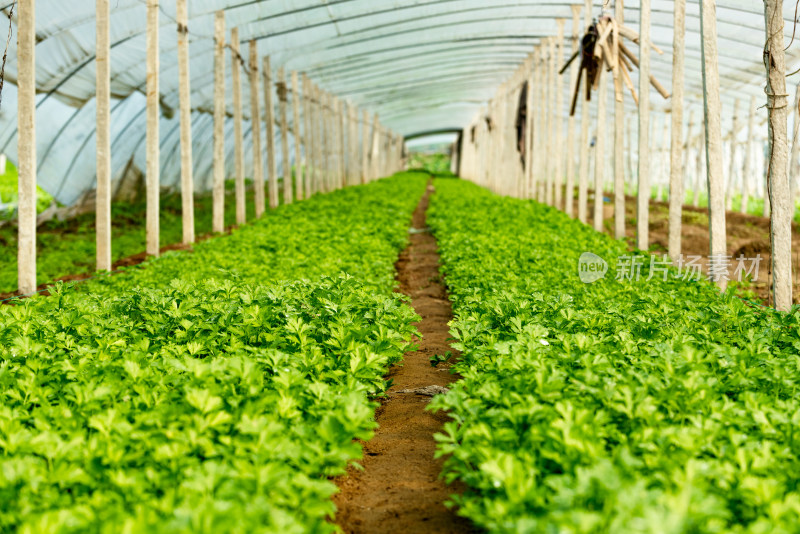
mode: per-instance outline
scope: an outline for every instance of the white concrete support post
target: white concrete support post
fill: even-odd
[[[160,121],[159,82],[159,0],[147,0],[146,67],[147,72],[146,93],[146,114],[147,118],[146,147],[146,251],[148,255],[158,256],[160,252],[160,148],[159,121]]]
[[[701,0],[701,21],[703,77],[706,138],[707,179],[710,228],[710,261],[716,258],[723,258],[727,255],[726,230],[725,193],[723,175],[723,162],[721,124],[720,80],[719,82],[716,18],[716,0]],[[727,276],[718,276],[717,285],[723,292],[727,287]]]
[[[533,176],[533,171],[534,155],[532,147],[533,141],[534,87],[534,57],[532,53],[528,58],[526,77],[528,87],[526,95],[525,140],[525,164],[522,188],[522,194],[524,199],[528,199],[532,198],[531,187]],[[472,148],[470,137],[471,128],[466,128],[462,135],[462,154],[469,159],[469,166],[473,161],[473,156],[470,149]],[[472,168],[466,171],[471,179],[473,173]],[[462,173],[465,172],[465,162],[461,161]]]
[[[606,110],[608,98],[608,81],[605,75],[605,68],[602,57],[600,60],[602,66],[599,70],[598,74],[599,84],[599,91],[597,109],[596,143],[594,148],[595,154],[594,179],[594,208],[593,212],[594,228],[597,232],[603,232],[604,212],[604,193],[603,189],[604,183],[605,160],[606,116]]]
[[[275,127],[275,115],[274,84],[272,72],[270,56],[264,56],[263,61],[264,95],[265,109],[265,123],[266,132],[268,196],[270,209],[276,209],[279,204],[277,161]]]
[[[18,48],[17,52],[18,72],[18,164],[18,289],[21,294],[28,295],[36,291],[37,284],[36,271],[37,192],[36,117],[35,45],[36,41],[35,8],[35,0],[18,0]]]
[[[338,187],[345,188],[348,184],[346,170],[346,129],[345,106],[344,102],[337,98],[336,103],[337,139],[338,138],[337,150],[338,154],[338,176],[339,178]]]
[[[255,209],[255,217],[260,218],[266,210],[263,156],[261,138],[261,131],[262,119],[260,102],[261,98],[258,48],[256,40],[254,39],[249,42],[249,66],[250,110],[252,133],[253,167],[253,173]]]
[[[544,136],[542,127],[543,107],[542,97],[543,89],[543,81],[541,73],[542,47],[538,46],[534,51],[533,56],[531,80],[532,104],[530,109],[531,119],[531,131],[530,158],[531,168],[528,185],[530,198],[539,201],[543,200],[540,195],[539,184],[543,174],[543,157],[542,140]],[[480,161],[484,163],[488,136],[482,136],[479,141],[481,153]],[[486,122],[482,120],[479,129],[481,133],[485,132]]]
[[[581,110],[581,128],[579,154],[580,152],[578,196],[578,218],[580,222],[587,223],[588,219],[588,190],[590,163],[589,137],[590,125],[591,103],[586,100],[583,92],[579,90],[579,97],[582,101]],[[584,8],[584,32],[588,29],[592,22],[592,0],[586,0]],[[585,76],[582,81],[582,85],[588,83]]]
[[[576,121],[574,116],[570,116],[568,120],[566,178],[565,201],[565,212],[569,217],[574,217],[574,188],[575,186],[576,160],[574,156],[574,152],[576,141]],[[573,4],[571,7],[573,16],[572,21],[572,52],[575,53],[579,51],[580,35],[580,16],[581,6]],[[576,58],[573,62],[570,71],[570,79],[569,88],[574,88],[577,82],[578,74],[580,67],[580,58]]]
[[[623,74],[620,70],[620,61],[615,58],[614,62],[615,114],[614,143],[614,229],[615,239],[621,239],[625,237],[626,208],[625,195],[625,116],[623,78]],[[615,17],[618,25],[622,25],[624,21],[624,0],[615,0]],[[618,57],[621,53],[619,47],[622,37],[617,30],[615,33],[614,52]]]
[[[789,151],[788,138],[788,94],[786,86],[786,68],[784,34],[783,0],[765,0],[766,45],[765,60],[767,79],[766,93],[767,98],[769,142],[768,171],[767,180],[769,195],[765,200],[771,207],[771,239],[774,303],[776,310],[786,312],[790,310],[793,302],[791,260],[792,236],[793,201],[790,197],[788,170]]]
[[[284,67],[280,67],[278,71],[278,96],[280,108],[281,148],[283,175],[283,196],[284,204],[291,204],[293,200],[292,167],[289,146],[288,105],[288,89]]]
[[[797,84],[795,92],[795,98],[793,106],[793,137],[789,169],[790,191],[791,205],[793,210],[795,209],[797,196],[798,182],[800,175],[800,116],[800,83]],[[0,169],[2,169],[2,165],[0,162]]]
[[[321,93],[317,87],[310,83],[311,91],[311,96],[313,100],[312,113],[312,131],[314,131],[314,157],[316,164],[314,175],[315,177],[315,184],[314,193],[325,192],[324,181],[325,159],[324,153],[325,141],[324,112]]]
[[[225,188],[225,126],[226,116],[225,93],[225,44],[226,36],[224,11],[217,11],[215,17],[215,60],[214,64],[215,74],[214,105],[213,166],[212,228],[214,233],[223,233],[225,224],[224,218]]]
[[[556,70],[555,65],[556,45],[555,38],[550,38],[548,48],[547,77],[548,98],[547,103],[547,114],[548,118],[547,135],[547,188],[546,201],[548,205],[555,206],[555,197],[557,158],[555,155],[557,150],[556,146],[559,142],[556,137],[556,124],[560,117],[557,118],[556,101],[557,103],[556,90]]]
[[[176,6],[178,42],[179,94],[180,117],[181,157],[181,184],[183,245],[189,245],[195,242],[194,187],[192,142],[192,119],[190,73],[189,61],[190,57],[188,29],[188,15],[187,0],[176,0]]]
[[[674,0],[674,16],[672,102],[671,127],[670,172],[668,255],[673,261],[677,261],[682,253],[682,216],[684,200],[684,170],[682,165],[683,157],[683,140],[682,135],[683,119],[684,81],[685,57],[685,22],[686,0]]]
[[[243,67],[241,58],[238,28],[232,28],[231,33],[231,59],[232,81],[234,116],[234,157],[235,181],[236,223],[240,226],[246,222],[246,200],[244,150],[243,127],[242,92],[241,72]]]
[[[109,19],[110,13],[108,0],[96,0],[96,117],[97,121],[96,134],[97,149],[96,188],[96,271],[112,271],[111,219],[111,152],[110,129],[110,40]]]
[[[379,178],[380,169],[379,164],[379,158],[380,150],[379,145],[380,141],[379,118],[378,114],[374,114],[372,126],[372,133],[371,160],[371,182]]]
[[[303,200],[305,191],[303,162],[302,151],[303,145],[302,140],[300,118],[300,100],[299,77],[297,71],[292,71],[291,76],[292,107],[293,119],[293,134],[294,140],[295,164],[296,196],[298,200]]]

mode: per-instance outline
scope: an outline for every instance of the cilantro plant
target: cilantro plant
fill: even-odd
[[[491,532],[653,533],[714,532],[795,532],[800,521],[800,395],[800,312],[781,316],[769,310],[755,311],[732,295],[721,295],[709,282],[691,283],[657,273],[649,280],[649,261],[645,261],[640,281],[616,281],[613,272],[591,285],[580,282],[577,263],[584,252],[594,252],[612,265],[626,247],[555,210],[535,203],[496,196],[468,183],[439,179],[428,219],[438,239],[455,314],[451,330],[463,355],[454,369],[464,377],[447,394],[435,397],[432,408],[448,410],[453,419],[438,437],[440,455],[447,455],[445,477],[462,480],[470,490],[456,499],[460,512]]]

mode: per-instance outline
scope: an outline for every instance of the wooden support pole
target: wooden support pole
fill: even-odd
[[[599,83],[599,91],[597,109],[597,122],[595,152],[594,183],[594,227],[597,232],[603,232],[604,212],[604,190],[603,192],[605,164],[606,112],[608,97],[608,83],[605,74],[606,69],[603,67],[599,69],[598,77]],[[604,62],[601,58],[601,64]]]
[[[578,197],[578,218],[580,222],[587,223],[588,217],[588,191],[590,159],[589,135],[591,110],[589,101],[581,97],[582,102],[581,113],[581,128],[579,154],[580,153]],[[586,0],[584,8],[584,30],[588,29],[592,22],[592,0]]]
[[[741,205],[740,210],[742,214],[747,214],[749,206],[749,195],[750,189],[749,184],[753,166],[753,147],[755,135],[756,107],[756,97],[751,95],[750,104],[750,110],[748,122],[748,127],[747,140],[745,146],[745,153],[744,157],[741,190]]]
[[[299,77],[297,71],[292,71],[291,76],[292,90],[293,125],[294,147],[295,156],[294,160],[296,188],[296,196],[298,200],[303,200],[305,190],[302,151],[302,141],[300,119],[300,102]]]
[[[564,92],[564,88],[562,78],[557,72],[564,62],[564,49],[565,19],[559,18],[557,21],[557,31],[555,59],[552,65],[555,90],[556,95],[555,110],[555,149],[553,155],[555,159],[555,195],[554,200],[556,207],[563,210],[564,164],[566,154],[564,149],[563,130]]]
[[[213,194],[212,207],[212,229],[215,234],[224,232],[225,223],[224,219],[225,187],[225,123],[226,117],[225,94],[225,20],[224,11],[217,11],[215,17],[215,55],[214,128]]]
[[[716,16],[716,0],[701,0],[702,71],[703,75],[705,122],[706,133],[705,137],[707,166],[707,182],[710,228],[710,254],[709,259],[712,264],[715,258],[724,258],[727,254],[726,231],[725,195],[723,179],[723,164],[721,122],[720,85],[718,67]],[[716,283],[723,292],[727,287],[727,276],[720,276]]]
[[[791,205],[793,210],[795,209],[797,196],[798,182],[800,175],[800,82],[795,88],[795,96],[792,113],[794,122],[793,127],[793,137],[789,168],[790,190]]]
[[[179,86],[179,94],[181,141],[181,185],[182,207],[183,243],[187,246],[195,242],[194,189],[192,141],[192,114],[190,76],[190,68],[189,64],[190,56],[188,30],[188,15],[187,0],[177,0],[178,42]]]
[[[788,140],[788,94],[786,86],[786,68],[784,34],[783,0],[765,0],[766,45],[765,58],[767,81],[766,91],[767,97],[769,143],[768,170],[767,180],[769,195],[765,202],[771,204],[771,239],[774,304],[777,311],[787,312],[791,309],[793,302],[793,292],[791,264],[793,201],[790,197],[788,170],[789,149]]]
[[[344,102],[338,98],[336,99],[337,125],[337,134],[338,142],[337,146],[338,156],[338,175],[339,179],[338,186],[343,188],[348,185],[347,179],[346,160],[346,129],[345,106]]]
[[[370,142],[371,136],[370,134],[369,111],[363,110],[361,120],[362,124],[361,153],[361,183],[365,184],[370,181],[369,164],[369,156]]]
[[[571,115],[568,119],[567,151],[565,202],[565,212],[568,216],[573,217],[574,211],[575,161],[574,152],[576,141],[576,124],[575,117]],[[572,12],[572,54],[577,53],[579,49],[580,36],[580,15],[581,7],[578,3],[571,6]],[[580,61],[576,59],[572,64],[570,72],[570,80],[569,87],[574,88],[577,82]]]
[[[685,63],[685,22],[686,0],[674,0],[674,17],[672,99],[670,168],[669,228],[668,233],[668,255],[673,261],[677,261],[682,253],[682,217],[684,198],[683,176],[684,172],[682,164],[683,156],[682,152],[683,148],[682,130],[683,126],[684,75]]]
[[[249,75],[250,97],[250,110],[252,130],[253,170],[253,176],[255,195],[255,218],[260,218],[266,211],[263,155],[261,141],[261,129],[262,119],[260,103],[261,97],[259,74],[259,62],[257,41],[254,39],[249,42]]]
[[[651,17],[650,8],[651,4],[650,0],[641,0],[640,9],[640,31],[639,114],[639,143],[638,152],[639,158],[637,212],[637,248],[646,252],[649,248],[649,222],[650,178],[649,133],[650,127],[650,34]]]
[[[623,82],[623,75],[621,71],[619,57],[619,46],[621,35],[617,32],[615,36],[615,49],[616,61],[614,61],[615,105],[614,172],[614,191],[615,239],[623,239],[626,234],[625,230],[626,214],[625,191],[625,118]],[[622,25],[624,21],[624,0],[615,0],[615,18],[618,25]]]
[[[531,170],[529,174],[529,197],[537,201],[542,201],[539,191],[539,182],[542,178],[543,158],[542,140],[544,136],[542,127],[543,105],[542,99],[543,83],[541,73],[542,47],[540,46],[534,49],[533,55],[531,79],[531,99],[532,104],[530,108],[531,120],[531,135],[530,156]],[[486,142],[481,138],[481,146],[482,154],[486,149]],[[482,121],[480,132],[484,133],[486,124]],[[481,162],[485,161],[485,154],[481,155]]]
[[[111,149],[110,126],[110,38],[109,19],[110,13],[108,0],[96,0],[96,115],[97,123],[96,134],[97,150],[96,218],[96,271],[112,271],[111,217]]]
[[[241,71],[243,66],[241,60],[238,28],[232,28],[231,33],[231,61],[234,119],[234,157],[235,181],[236,223],[240,225],[246,223],[246,199],[243,126],[242,93]]]
[[[315,180],[315,186],[314,193],[325,192],[324,183],[324,168],[325,161],[324,157],[325,139],[324,116],[324,111],[321,100],[322,96],[319,90],[315,85],[311,84],[311,95],[313,100],[312,113],[313,122],[312,127],[312,131],[314,131],[314,158],[316,163],[316,167],[314,172]]]
[[[534,70],[534,57],[532,53],[528,58],[526,78],[527,79],[525,141],[525,163],[522,194],[524,199],[529,199],[533,197],[531,187],[534,175],[533,171],[534,157],[533,149],[534,107],[534,85],[535,83],[533,74]],[[462,154],[467,155],[467,147],[471,147],[470,139],[471,135],[470,130],[472,129],[467,129],[462,135]],[[461,163],[462,171],[465,166],[463,160]]]
[[[547,102],[547,185],[546,201],[548,205],[555,206],[556,168],[556,146],[559,142],[556,137],[556,127],[557,117],[556,104],[557,100],[556,93],[556,68],[555,61],[556,47],[555,38],[549,38],[548,43],[547,84],[548,97]]]
[[[733,124],[731,134],[730,144],[728,182],[727,186],[726,211],[732,211],[732,206],[736,183],[735,182],[736,171],[737,141],[738,133],[741,127],[740,120],[740,100],[737,98],[734,103]]]
[[[284,204],[291,204],[293,200],[292,173],[291,159],[289,147],[288,105],[288,89],[284,67],[280,67],[278,71],[278,95],[280,111],[281,147],[283,174],[283,196]]]
[[[35,0],[18,0],[18,47],[17,51],[18,73],[18,185],[18,289],[21,294],[28,295],[36,291],[37,284],[36,271],[37,193],[36,110],[35,45],[36,41]]]
[[[333,183],[333,159],[332,155],[333,151],[333,119],[332,98],[327,92],[321,92],[322,98],[324,140],[324,188],[325,192],[330,192],[334,190]]]
[[[264,93],[265,109],[265,119],[267,152],[268,188],[269,207],[272,209],[278,208],[279,202],[277,160],[275,128],[275,116],[274,85],[272,73],[270,56],[265,56],[263,60]]]
[[[146,45],[147,55],[146,68],[147,72],[146,93],[146,113],[147,117],[146,150],[146,253],[152,256],[158,256],[160,252],[160,231],[159,227],[160,207],[160,140],[159,129],[160,113],[159,70],[159,0],[147,0],[147,24]]]
[[[380,141],[379,120],[377,113],[373,116],[372,133],[371,162],[371,173],[372,175],[371,180],[373,181],[379,178],[380,171],[379,162],[379,158],[380,150],[379,145]]]
[[[311,112],[312,106],[310,88],[310,83],[307,76],[303,73],[301,84],[303,93],[302,104],[303,126],[303,143],[305,151],[305,160],[306,166],[304,174],[305,197],[310,198],[314,191],[314,171],[316,164],[314,157],[314,133],[312,125]]]

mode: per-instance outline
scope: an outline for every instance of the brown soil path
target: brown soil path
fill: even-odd
[[[432,414],[425,409],[431,397],[417,390],[431,386],[446,386],[457,379],[444,363],[435,368],[430,365],[430,357],[456,351],[450,347],[448,322],[452,319],[452,309],[438,270],[439,260],[436,239],[426,230],[426,214],[429,196],[435,190],[430,185],[414,214],[410,245],[401,255],[396,267],[401,292],[412,298],[412,305],[423,320],[417,325],[422,336],[418,351],[406,354],[404,364],[393,369],[388,376],[395,381],[388,393],[388,398],[377,411],[378,430],[364,448],[363,471],[350,468],[347,475],[335,480],[341,491],[333,498],[338,510],[336,521],[345,533],[416,534],[451,534],[475,532],[470,523],[442,505],[451,494],[463,491],[458,485],[447,486],[439,478],[443,460],[434,460],[435,444],[433,436],[449,418],[443,413]]]

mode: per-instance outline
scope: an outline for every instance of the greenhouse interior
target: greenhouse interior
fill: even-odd
[[[800,227],[800,3],[780,0],[93,0],[4,0],[0,33],[7,31],[0,81],[0,533],[111,533],[800,533]]]

